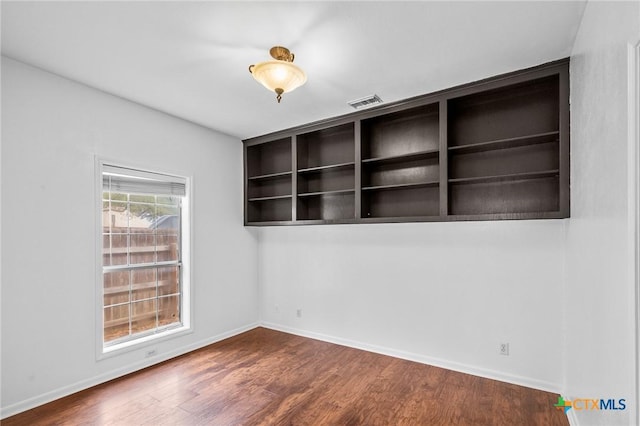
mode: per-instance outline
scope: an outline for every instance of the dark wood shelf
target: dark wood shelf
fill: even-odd
[[[442,217],[439,215],[422,215],[418,216],[391,216],[369,217],[364,217],[359,220],[363,223],[397,223],[420,222],[438,222],[442,221]]]
[[[337,169],[353,167],[355,166],[355,162],[347,162],[345,163],[333,164],[314,167],[302,169],[298,170],[298,173],[312,173],[330,171],[337,170]]]
[[[274,200],[292,198],[292,197],[291,193],[287,195],[271,196],[263,197],[257,197],[248,199],[249,202],[263,201]]]
[[[351,224],[358,223],[359,220],[352,218],[340,218],[336,219],[298,219],[292,224],[297,225],[316,225],[337,224]]]
[[[424,158],[433,157],[438,156],[440,151],[439,150],[429,150],[396,155],[381,157],[361,159],[363,164],[381,164],[388,163],[401,162],[413,160],[418,160]]]
[[[430,181],[428,182],[422,182],[399,184],[381,185],[365,187],[362,187],[362,191],[388,190],[397,189],[415,188],[428,187],[435,187],[439,186],[439,181]]]
[[[558,211],[546,211],[544,212],[535,212],[513,213],[499,213],[477,214],[452,214],[446,217],[448,221],[466,221],[489,220],[520,220],[543,219],[561,219],[567,217]]]
[[[484,176],[465,178],[448,179],[449,183],[460,184],[470,183],[468,184],[478,183],[501,182],[508,181],[526,179],[534,179],[552,177],[559,175],[559,170],[548,170],[536,172],[515,173],[509,174],[489,176]]]
[[[316,192],[300,193],[299,192],[298,197],[309,197],[326,195],[337,194],[344,194],[353,193],[356,191],[353,189],[343,189],[343,190],[321,191]]]
[[[287,171],[283,172],[279,172],[256,176],[251,176],[246,179],[250,180],[264,180],[283,177],[292,175],[292,171]]]
[[[449,152],[454,153],[464,153],[481,152],[489,150],[508,148],[512,148],[526,145],[530,145],[546,143],[558,140],[559,135],[559,131],[555,131],[549,132],[495,140],[476,143],[451,146],[448,147]]]
[[[244,140],[245,190],[245,224],[252,226],[358,223],[533,219],[556,219],[570,217],[569,60],[565,59],[531,68],[321,121]]]
[[[290,220],[274,220],[272,221],[251,221],[246,223],[247,226],[267,226],[286,225],[290,225],[294,223]]]

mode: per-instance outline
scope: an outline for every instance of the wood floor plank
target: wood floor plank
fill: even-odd
[[[33,425],[186,425],[302,425],[535,425],[568,426],[567,416],[553,407],[558,395],[319,341],[261,328],[252,330],[163,363],[58,400],[3,420],[2,426]]]

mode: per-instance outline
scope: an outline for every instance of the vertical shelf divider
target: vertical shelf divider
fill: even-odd
[[[441,99],[439,103],[439,186],[440,195],[439,202],[440,217],[446,217],[448,213],[448,141],[447,137],[448,121],[448,103],[447,99]]]
[[[298,180],[297,155],[297,135],[293,134],[291,138],[292,168],[292,177],[291,175],[292,183],[292,193],[291,204],[292,214],[291,218],[294,223],[298,220],[297,217],[297,207],[298,197],[297,184]]]
[[[355,219],[361,219],[362,211],[361,205],[362,197],[361,199],[362,178],[361,180],[362,173],[361,154],[362,150],[361,125],[361,120],[357,119],[354,123],[354,128],[355,162],[354,175],[355,183],[354,181],[355,199]]]
[[[248,155],[247,151],[248,147],[247,144],[243,144],[243,199],[244,208],[243,212],[244,222],[245,227],[249,221],[249,215],[248,210],[249,212],[248,193]]]
[[[559,151],[559,195],[560,211],[563,216],[570,217],[570,196],[569,192],[570,188],[570,120],[569,89],[570,85],[568,73],[559,73]]]

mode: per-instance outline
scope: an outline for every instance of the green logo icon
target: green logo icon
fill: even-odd
[[[572,408],[572,406],[571,401],[565,401],[563,397],[559,395],[558,400],[558,401],[554,406],[559,410],[563,410],[565,414],[568,410]]]

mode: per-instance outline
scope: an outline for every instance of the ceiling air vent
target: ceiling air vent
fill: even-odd
[[[375,94],[347,102],[351,106],[355,109],[360,109],[374,105],[379,104],[383,102],[378,95]]]

